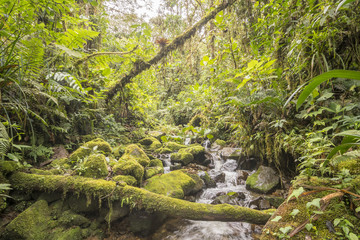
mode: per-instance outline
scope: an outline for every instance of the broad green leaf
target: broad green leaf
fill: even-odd
[[[350,3],[357,1],[355,0],[344,0],[340,2],[336,9],[335,13],[337,13],[340,8],[344,5]]]
[[[360,212],[360,207],[358,207],[354,210],[357,212]]]
[[[208,134],[205,136],[209,139],[212,139],[214,136],[212,134]]]
[[[334,220],[334,225],[335,227],[340,223],[341,219],[337,218]]]
[[[332,70],[328,72],[326,72],[310,80],[310,82],[304,89],[301,93],[297,101],[296,107],[297,111],[303,103],[306,99],[314,90],[317,87],[322,83],[332,78],[345,78],[349,79],[360,80],[360,71],[344,70]]]
[[[281,218],[282,220],[282,216],[276,216],[275,218],[270,221],[274,222],[278,222]]]
[[[310,231],[313,227],[313,224],[309,223],[305,225],[305,228],[308,230],[306,231]]]
[[[354,233],[350,233],[349,235],[349,239],[352,240],[358,240],[359,239]]]
[[[316,206],[314,207],[320,208],[320,203],[321,199],[320,198],[317,198],[313,199],[310,203],[309,201],[306,205],[306,208],[310,208],[312,206]]]
[[[302,187],[299,188],[295,190],[293,190],[293,191],[289,197],[288,198],[287,202],[293,197],[295,197],[297,200],[299,196],[304,192],[304,188]]]
[[[293,210],[290,214],[290,216],[296,216],[300,211],[297,209],[293,209]]]
[[[258,64],[258,61],[257,60],[253,60],[248,63],[248,67],[246,68],[250,69],[254,67]]]
[[[292,227],[291,226],[287,226],[287,227],[280,228],[279,230],[284,234],[286,234],[292,230]]]
[[[360,138],[360,130],[348,130],[334,135],[337,136],[352,136],[358,138]]]

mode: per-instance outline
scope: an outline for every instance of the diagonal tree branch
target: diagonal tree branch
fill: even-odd
[[[184,45],[185,41],[192,37],[196,32],[200,28],[212,19],[221,11],[234,4],[238,0],[225,0],[212,11],[206,15],[193,26],[191,27],[181,35],[174,38],[172,42],[165,46],[148,62],[139,61],[135,62],[133,67],[131,71],[116,83],[107,93],[107,101],[110,101],[116,94],[120,90],[127,84],[136,76],[145,70],[149,69],[153,65],[157,63],[164,57],[174,50]]]

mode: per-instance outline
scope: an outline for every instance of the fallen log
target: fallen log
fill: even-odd
[[[121,201],[125,199],[135,208],[147,211],[151,213],[155,212],[164,214],[170,217],[177,217],[194,220],[221,221],[239,221],[264,225],[271,216],[264,211],[255,210],[249,208],[224,204],[215,205],[189,202],[184,200],[169,197],[153,193],[141,188],[134,187],[112,181],[108,181],[99,179],[94,179],[78,176],[44,175],[31,174],[19,172],[13,174],[10,178],[11,188],[23,191],[29,191],[62,192],[65,196],[68,191],[77,194],[83,193],[89,198],[107,199],[111,201]]]

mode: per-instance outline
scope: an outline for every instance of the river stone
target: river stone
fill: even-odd
[[[198,174],[200,177],[204,182],[207,188],[215,188],[216,186],[216,182],[212,179],[210,178],[209,174],[205,171],[200,171]]]
[[[258,170],[247,178],[246,183],[246,189],[256,192],[265,194],[273,191],[279,185],[280,181],[280,179],[276,171],[269,167],[261,166],[260,166]]]
[[[213,178],[216,183],[224,183],[225,181],[225,175],[226,177],[225,173],[221,172],[220,173],[214,176]]]
[[[249,175],[249,173],[245,171],[239,170],[235,171],[237,172],[237,184],[239,185],[244,184]]]
[[[265,209],[269,209],[271,207],[270,202],[262,197],[259,197],[255,199],[251,201],[250,201],[249,205],[252,206],[252,205],[256,206],[255,209],[263,210]]]
[[[229,158],[233,159],[237,159],[241,156],[241,152],[242,152],[240,148],[233,148],[229,147],[225,147],[220,151],[220,155],[224,160],[231,159]]]

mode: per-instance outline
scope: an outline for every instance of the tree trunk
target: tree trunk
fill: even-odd
[[[151,213],[155,212],[164,214],[170,217],[177,217],[195,220],[220,221],[241,221],[256,224],[265,224],[271,215],[266,212],[243,207],[224,204],[215,205],[189,202],[184,200],[169,197],[153,193],[146,190],[111,181],[87,178],[78,176],[40,175],[17,172],[12,175],[10,179],[11,187],[21,191],[31,191],[36,190],[49,192],[56,191],[65,193],[70,192],[77,194],[83,193],[89,198],[109,199],[112,201],[119,201],[126,199],[131,202],[129,204],[140,210],[141,209]]]
[[[117,92],[130,82],[132,78],[133,78],[145,70],[149,69],[153,65],[158,63],[161,59],[169,54],[169,53],[183,45],[187,39],[191,38],[196,32],[199,29],[209,21],[215,17],[219,12],[234,4],[238,0],[227,0],[222,3],[216,7],[213,11],[206,15],[193,26],[186,31],[182,35],[178,36],[171,42],[160,50],[157,55],[154,56],[149,62],[139,61],[135,62],[133,67],[131,71],[116,83],[107,93],[107,101],[109,101],[115,96]]]

